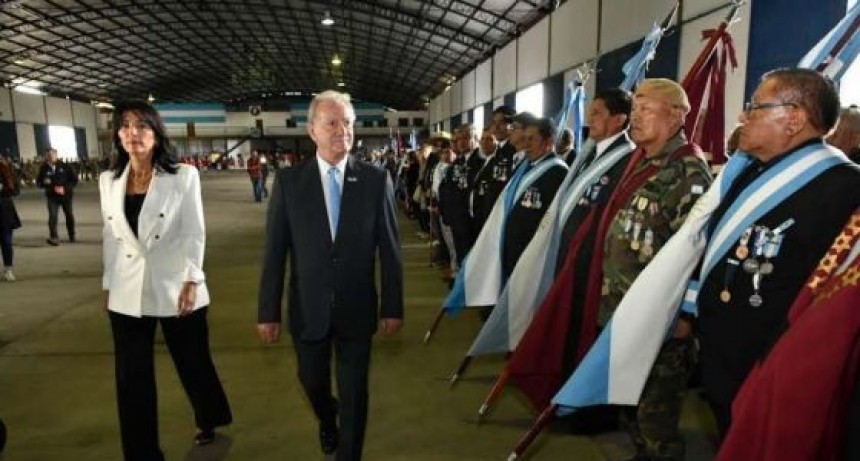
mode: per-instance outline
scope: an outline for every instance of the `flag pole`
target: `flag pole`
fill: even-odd
[[[430,328],[426,332],[423,339],[423,343],[427,344],[433,335],[435,331],[438,327],[443,317],[444,317],[445,311],[444,307],[442,307],[432,323]]]
[[[509,371],[507,367],[505,367],[495,382],[493,387],[483,402],[478,411],[478,420],[480,422],[490,408],[496,401],[509,380]]]
[[[462,376],[474,357],[470,355],[466,355],[461,362],[457,369],[452,376],[450,381],[450,385],[452,388],[456,385],[460,378]]]
[[[681,87],[688,88],[697,77],[713,53],[719,40],[720,40],[728,27],[735,21],[739,8],[743,5],[744,1],[735,0],[725,19],[719,25],[716,31],[712,35],[709,40],[681,83]]]
[[[527,449],[536,437],[542,430],[553,418],[558,405],[554,404],[551,404],[546,407],[533,424],[528,431],[518,443],[508,458],[508,461],[513,461],[518,459]]]

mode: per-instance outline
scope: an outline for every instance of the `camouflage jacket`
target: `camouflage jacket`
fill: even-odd
[[[599,325],[605,325],[636,277],[656,253],[681,226],[695,202],[707,189],[713,180],[706,161],[693,155],[686,155],[670,159],[670,154],[689,143],[680,131],[676,136],[669,140],[658,155],[642,159],[632,172],[640,171],[652,164],[661,168],[629,197],[621,197],[621,207],[613,218],[606,235],[604,244],[603,277],[598,319]]]

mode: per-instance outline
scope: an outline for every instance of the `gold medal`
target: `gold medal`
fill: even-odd
[[[650,258],[654,253],[654,249],[652,245],[643,245],[641,249],[641,254],[647,258]]]
[[[720,300],[724,303],[729,303],[732,297],[731,294],[728,290],[729,289],[723,289],[720,293]]]
[[[648,206],[649,201],[648,199],[644,197],[640,197],[638,200],[637,207],[640,211],[644,211]]]
[[[736,254],[737,258],[741,260],[745,260],[749,255],[749,250],[747,246],[738,246],[736,249],[735,256]]]
[[[637,251],[640,249],[641,245],[640,241],[638,240],[634,240],[630,242],[630,247],[633,251]]]

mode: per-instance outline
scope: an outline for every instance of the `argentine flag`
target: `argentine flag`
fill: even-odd
[[[853,62],[860,51],[860,1],[851,8],[843,19],[801,59],[797,67],[811,69],[838,81]]]

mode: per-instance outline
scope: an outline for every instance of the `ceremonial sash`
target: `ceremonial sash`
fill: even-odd
[[[848,159],[838,150],[823,143],[815,143],[790,154],[787,158],[771,168],[746,187],[720,220],[707,244],[702,265],[702,270],[697,280],[690,284],[689,291],[685,296],[684,310],[694,314],[697,310],[694,304],[698,291],[699,281],[705,280],[713,268],[738,240],[743,232],[763,216],[818,176],[824,171],[838,164],[847,163]],[[719,196],[721,200],[736,177],[744,169],[738,167],[741,159],[738,159],[738,166],[733,165],[731,169],[723,174],[720,181]],[[743,165],[748,165],[750,161],[747,156]]]
[[[704,254],[707,262],[703,267],[702,280],[713,267],[716,258],[722,257],[744,229],[828,168],[849,161],[841,152],[822,143],[816,143],[793,153],[744,189],[717,226],[709,245],[704,234],[710,217],[736,178],[751,161],[749,155],[739,152],[732,157],[716,182],[696,204],[684,224],[660,250],[632,284],[598,339],[570,378],[553,400],[559,407],[558,414],[566,414],[584,406],[603,404],[636,405],[657,355],[675,320],[681,301],[686,299],[685,306],[692,306],[696,296],[695,288],[692,283],[688,292],[679,280],[688,280]]]
[[[556,155],[546,157],[524,174],[519,184],[508,183],[499,196],[471,251],[464,258],[461,269],[456,276],[453,286],[442,306],[450,316],[457,313],[467,306],[480,306],[495,305],[502,287],[501,250],[503,243],[504,228],[509,212],[504,205],[510,201],[516,203],[527,189],[549,169],[556,166],[568,167]],[[525,168],[525,162],[517,168]]]
[[[860,251],[860,208],[850,219],[797,297],[789,313],[790,326],[763,360],[750,372],[732,405],[732,423],[716,459],[720,461],[731,461],[753,459],[760,461],[839,461],[849,459],[844,450],[845,438],[857,436],[847,432],[848,413],[852,399],[860,398],[854,392],[860,364],[860,311],[857,307],[860,299],[860,260],[856,259]]]
[[[633,145],[628,141],[603,154],[581,174],[576,174],[579,164],[575,163],[571,168],[532,239],[519,259],[490,316],[484,324],[467,354],[471,356],[490,353],[511,351],[516,347],[553,282],[561,232],[572,211],[589,187],[632,151]],[[580,155],[576,158],[581,162],[586,156]]]

